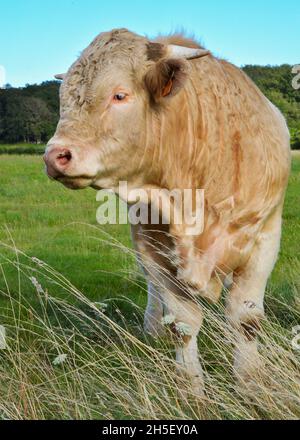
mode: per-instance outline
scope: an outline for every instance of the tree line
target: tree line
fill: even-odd
[[[291,145],[293,149],[300,149],[300,89],[297,90],[293,88],[292,83],[295,76],[292,72],[292,65],[270,66],[262,66],[248,65],[242,68],[268,98],[272,102],[281,110],[287,121],[291,135]]]
[[[47,142],[54,132],[59,118],[59,89],[60,83],[57,81],[48,81],[38,85],[27,85],[22,88],[14,88],[9,85],[0,90],[0,143],[17,143],[21,142],[30,143],[43,143]],[[295,90],[292,86],[293,75],[292,72],[292,66],[288,65],[276,66],[263,66],[247,65],[242,68],[252,79],[267,97],[280,109],[287,119],[291,134],[291,140],[292,148],[296,149],[300,149],[300,90]]]
[[[0,90],[0,142],[13,144],[22,142],[29,143],[45,143],[53,134],[59,118],[59,81],[48,81],[38,85],[27,85],[22,88],[12,88],[9,84]]]

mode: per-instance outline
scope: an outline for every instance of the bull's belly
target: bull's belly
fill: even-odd
[[[225,228],[218,238],[209,246],[204,250],[196,246],[195,237],[190,237],[180,245],[176,246],[173,240],[167,234],[152,230],[143,231],[143,240],[139,239],[134,240],[137,246],[144,267],[148,276],[153,277],[162,287],[173,291],[177,294],[184,295],[200,296],[208,299],[214,303],[218,300],[222,290],[223,283],[227,276],[241,267],[246,263],[250,256],[256,239],[256,235],[253,230],[247,233],[239,231],[232,235],[227,234]]]
[[[243,250],[234,249],[220,260],[212,263],[207,259],[205,254],[203,254],[198,258],[196,257],[192,260],[187,261],[177,269],[177,274],[176,276],[180,283],[183,283],[191,294],[208,298],[215,302],[218,298],[221,292],[224,281],[229,275],[245,264],[251,255],[251,251],[246,252]]]
[[[184,242],[184,246],[178,247],[178,252],[179,256],[178,261],[177,274],[178,278],[190,286],[193,286],[195,290],[201,291],[205,291],[211,279],[217,276],[221,278],[225,278],[230,273],[245,265],[251,254],[257,235],[254,231],[238,231],[233,234],[229,234],[225,228],[220,233],[215,240],[214,240],[204,248],[200,247],[195,238],[189,238]],[[202,236],[202,243],[209,243],[209,236],[207,241]]]

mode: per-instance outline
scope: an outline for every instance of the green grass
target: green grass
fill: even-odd
[[[212,403],[205,409],[192,397],[188,405],[178,399],[176,384],[169,345],[155,344],[144,336],[142,330],[142,312],[146,302],[145,285],[138,271],[131,245],[128,226],[98,226],[96,220],[98,204],[95,190],[71,191],[45,177],[42,157],[23,155],[0,155],[0,324],[7,324],[10,347],[7,354],[0,353],[0,393],[0,417],[9,418],[115,418],[119,417],[222,418],[274,418],[295,417],[296,410],[283,400],[282,393],[291,388],[296,393],[297,373],[293,370],[295,362],[290,360],[291,326],[299,324],[299,296],[300,276],[300,158],[294,158],[284,212],[282,245],[279,259],[269,283],[266,301],[268,315],[272,320],[271,335],[264,346],[268,346],[276,340],[279,348],[273,351],[267,376],[277,380],[278,395],[271,395],[270,386],[265,384],[260,390],[261,401],[253,403],[247,394],[232,394],[230,367],[231,355],[226,344],[220,350],[215,339],[216,333],[224,331],[222,318],[216,318],[215,309],[208,309],[207,329],[199,338],[206,369],[212,376],[208,387]],[[52,362],[56,355],[65,352],[70,354],[65,366],[54,368]],[[95,309],[94,302],[106,302],[109,306],[105,316]],[[279,378],[270,370],[284,361]],[[42,286],[42,292],[29,280],[33,275]],[[291,378],[283,378],[286,369]],[[45,262],[47,266],[36,261],[33,257]],[[99,392],[103,398],[99,407]]]
[[[91,189],[80,191],[70,191],[58,183],[50,181],[45,174],[42,158],[35,156],[4,156],[0,156],[0,202],[1,206],[0,217],[0,240],[7,242],[10,235],[19,249],[46,262],[64,275],[81,290],[87,293],[91,300],[99,300],[109,297],[129,294],[132,299],[144,302],[139,292],[120,276],[114,276],[114,272],[119,273],[130,268],[135,263],[128,256],[103,241],[107,233],[126,246],[130,246],[130,235],[128,226],[113,225],[99,226],[96,221],[96,211],[99,205],[96,201],[96,192]],[[279,286],[288,296],[290,288],[294,281],[290,270],[291,264],[300,264],[300,158],[293,161],[292,173],[287,194],[284,213],[282,246],[279,259],[270,281],[273,287]],[[16,281],[12,276],[9,284],[15,287]]]
[[[103,242],[105,236],[101,230],[115,237],[126,246],[130,245],[129,226],[106,226],[93,229],[91,225],[97,227],[96,211],[100,204],[96,200],[96,191],[90,189],[83,191],[71,191],[56,183],[49,180],[45,174],[41,157],[13,156],[1,156],[0,195],[1,204],[0,221],[2,228],[0,237],[1,241],[7,241],[9,232],[17,247],[30,255],[45,261],[66,276],[82,291],[88,291],[90,299],[99,300],[105,297],[116,296],[126,293],[128,289],[126,281],[105,272],[119,272],[130,264],[126,255],[121,256],[119,251]],[[14,287],[16,282],[13,277],[10,282]]]

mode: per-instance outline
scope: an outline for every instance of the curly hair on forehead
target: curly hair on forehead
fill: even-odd
[[[93,99],[92,85],[101,70],[103,71],[104,67],[112,64],[112,62],[117,63],[121,67],[130,65],[134,68],[144,60],[147,61],[146,49],[147,39],[131,32],[126,29],[115,29],[109,32],[99,34],[87,48],[82,52],[80,56],[71,67],[65,81],[64,87],[72,101],[72,105],[82,107],[86,104],[89,105]]]

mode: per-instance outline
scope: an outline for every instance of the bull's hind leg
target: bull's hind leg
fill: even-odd
[[[278,254],[280,244],[281,230],[281,210],[269,219],[258,238],[250,258],[245,266],[239,269],[238,274],[234,275],[233,281],[233,285],[229,293],[227,304],[227,312],[229,321],[237,331],[234,364],[234,369],[236,376],[240,379],[246,380],[250,379],[261,364],[257,343],[257,333],[260,328],[260,321],[264,316],[264,295],[267,282],[275,264]]]

